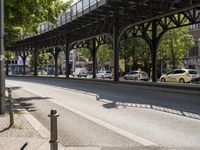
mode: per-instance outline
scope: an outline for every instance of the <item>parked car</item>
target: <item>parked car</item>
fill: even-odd
[[[192,82],[192,80],[193,80],[200,77],[199,73],[196,70],[192,69],[177,69],[173,70],[161,76],[160,79],[161,82],[172,82],[187,83]]]
[[[88,72],[86,68],[77,68],[76,67],[75,72],[72,73],[73,77],[77,76],[78,77],[87,77]]]
[[[96,73],[97,78],[103,78],[103,79],[107,78],[112,79],[112,72],[109,70],[99,70],[97,74]]]
[[[38,75],[47,75],[47,72],[43,69],[38,69]]]
[[[147,73],[143,71],[138,71],[140,70],[136,71],[131,71],[123,77],[125,78],[123,79],[128,80],[139,80],[148,81],[149,79],[149,78]]]

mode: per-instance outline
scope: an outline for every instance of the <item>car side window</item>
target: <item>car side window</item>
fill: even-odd
[[[192,70],[188,72],[190,73],[188,74],[197,74],[197,72]]]
[[[166,74],[168,75],[174,74],[174,71],[171,71]]]
[[[175,74],[181,74],[185,72],[184,70],[177,70],[176,69]]]

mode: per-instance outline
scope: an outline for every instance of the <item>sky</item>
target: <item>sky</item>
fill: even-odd
[[[73,0],[74,2],[73,3],[77,2],[79,0]],[[64,2],[65,2],[70,0],[61,0]]]

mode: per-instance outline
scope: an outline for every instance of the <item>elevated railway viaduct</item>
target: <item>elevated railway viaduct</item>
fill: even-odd
[[[119,57],[120,41],[130,38],[134,38],[139,37],[144,39],[149,45],[151,52],[152,74],[152,81],[156,83],[156,62],[157,56],[156,56],[159,43],[163,35],[169,30],[173,29],[198,23],[200,23],[200,18],[199,14],[200,6],[200,0],[80,0],[59,16],[57,24],[49,26],[50,25],[45,26],[43,31],[38,34],[34,34],[29,36],[14,43],[11,48],[14,52],[21,56],[24,64],[24,74],[25,72],[25,62],[28,55],[33,54],[35,63],[37,59],[37,55],[41,50],[46,49],[50,51],[53,55],[55,60],[55,76],[57,76],[57,66],[58,54],[62,49],[65,53],[66,57],[66,78],[69,78],[70,71],[69,70],[69,50],[76,48],[87,48],[90,50],[93,60],[93,78],[96,78],[96,53],[99,46],[106,43],[111,43],[114,53],[114,80],[115,82],[119,81],[119,76],[118,72],[119,68]],[[37,63],[34,65],[34,75],[37,76]]]

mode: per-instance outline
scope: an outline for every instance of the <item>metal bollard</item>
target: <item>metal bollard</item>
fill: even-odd
[[[12,94],[11,96],[12,89],[10,88],[8,88],[8,95],[9,109],[10,122],[10,126],[14,125],[14,121],[13,110],[13,105]]]
[[[50,118],[50,125],[51,123],[50,128],[51,128],[50,133],[50,142],[49,140],[50,146],[50,150],[58,150],[58,146],[57,131],[57,118],[59,115],[55,109],[52,109],[50,113],[50,115],[48,115]]]

